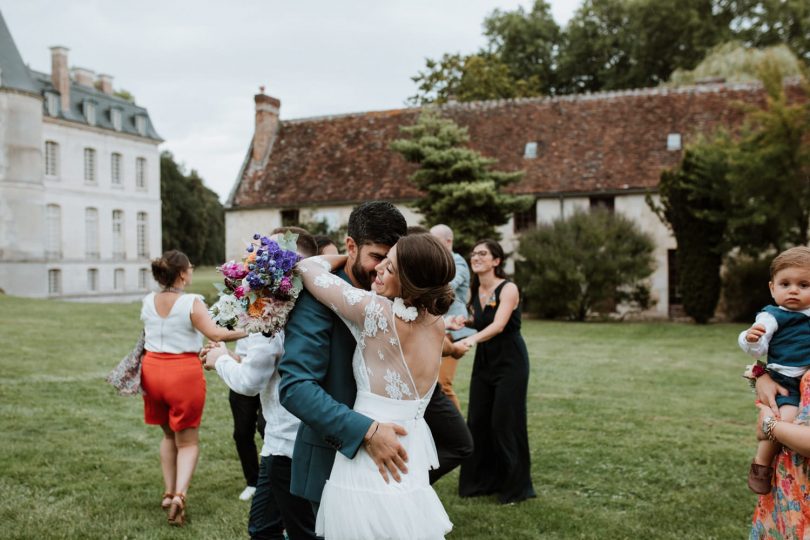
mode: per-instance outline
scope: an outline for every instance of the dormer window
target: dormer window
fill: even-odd
[[[122,111],[116,108],[110,109],[110,119],[114,129],[117,131],[121,131],[122,127]]]
[[[680,133],[670,133],[667,137],[667,151],[676,151],[681,150],[682,146],[682,141]]]
[[[135,118],[135,124],[137,132],[144,137],[146,134],[146,117],[143,115],[137,115]]]
[[[96,108],[95,103],[89,101],[85,101],[83,106],[83,110],[86,122],[90,125],[96,125]]]
[[[526,143],[524,150],[524,159],[536,159],[537,157],[538,143],[534,141]]]
[[[60,100],[58,95],[50,92],[46,94],[46,107],[48,115],[56,118],[59,114],[59,102]]]

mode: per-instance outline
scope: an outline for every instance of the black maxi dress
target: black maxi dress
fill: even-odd
[[[530,455],[528,442],[526,401],[529,372],[528,352],[520,332],[521,316],[518,306],[511,314],[507,324],[501,333],[487,341],[477,344],[470,386],[468,425],[473,437],[474,453],[461,464],[459,494],[463,498],[497,493],[501,503],[518,502],[535,496],[531,478]],[[492,323],[500,301],[500,294],[507,281],[503,281],[495,290],[489,302],[482,309],[479,298],[473,298],[474,327],[479,331]]]

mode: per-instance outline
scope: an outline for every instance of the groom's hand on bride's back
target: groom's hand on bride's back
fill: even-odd
[[[400,473],[407,474],[407,464],[408,458],[407,453],[399,441],[399,437],[407,435],[407,431],[401,426],[391,423],[382,423],[374,422],[364,440],[364,445],[367,452],[378,467],[379,471],[385,482],[389,483],[388,472],[397,482],[401,481]]]

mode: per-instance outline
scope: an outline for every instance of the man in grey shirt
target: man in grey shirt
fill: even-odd
[[[442,242],[452,254],[456,267],[456,273],[450,284],[455,294],[455,299],[446,316],[448,317],[461,316],[468,318],[467,302],[469,294],[470,278],[469,268],[465,260],[460,254],[453,252],[453,230],[445,224],[437,224],[430,229],[430,233]],[[460,328],[462,329],[448,331],[444,350],[451,352],[442,358],[439,376],[439,381],[443,391],[460,410],[460,404],[452,385],[459,359],[467,352],[468,347],[456,342],[476,332],[471,328]]]

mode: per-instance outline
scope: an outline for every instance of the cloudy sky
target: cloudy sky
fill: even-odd
[[[268,94],[281,99],[281,119],[398,108],[416,91],[410,77],[423,68],[425,57],[437,58],[446,52],[472,52],[485,43],[480,31],[483,18],[494,9],[530,8],[532,0],[300,0],[295,2],[274,0],[236,0],[232,2],[205,0],[70,0],[0,0],[0,9],[24,59],[33,69],[50,73],[50,45],[69,47],[69,64],[114,76],[114,87],[131,91],[139,105],[147,107],[165,148],[189,168],[195,168],[224,201],[231,189],[252,136],[254,117],[253,96],[263,84]],[[577,8],[580,0],[551,0],[553,17],[563,26]]]

